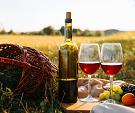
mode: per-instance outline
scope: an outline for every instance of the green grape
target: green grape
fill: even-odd
[[[120,101],[121,97],[121,96],[123,93],[123,91],[120,86],[113,86],[113,91],[112,96],[114,100],[119,101]],[[104,91],[104,92],[99,95],[99,99],[102,100],[108,99],[110,95],[110,92],[107,90]]]
[[[113,92],[113,94],[112,95],[114,100],[119,101],[120,101],[121,97],[120,94]]]
[[[123,91],[120,86],[113,86],[113,92],[118,93],[120,95],[124,94],[123,93]]]
[[[99,99],[102,100],[108,99],[110,95],[110,92],[106,90],[104,92],[99,95]]]
[[[110,95],[110,92],[106,90],[104,91],[106,99],[108,99]]]
[[[101,93],[99,96],[100,101],[101,100],[105,100],[106,98],[106,94],[105,93]]]

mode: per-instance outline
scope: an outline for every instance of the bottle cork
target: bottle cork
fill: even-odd
[[[66,19],[71,19],[71,12],[66,12]]]

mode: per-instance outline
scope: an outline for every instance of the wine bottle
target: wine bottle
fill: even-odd
[[[77,101],[78,91],[77,84],[78,76],[78,67],[77,63],[78,57],[78,48],[75,42],[72,41],[72,25],[71,12],[66,12],[65,26],[65,30],[64,35],[65,35],[65,39],[64,43],[61,44],[59,48],[59,80],[58,91],[59,99],[61,102],[68,103],[75,103]]]

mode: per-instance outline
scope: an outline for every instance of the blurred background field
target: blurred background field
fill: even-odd
[[[73,41],[75,41],[79,48],[81,43],[99,43],[100,45],[105,42],[119,42],[122,44],[124,56],[124,61],[123,66],[121,70],[115,78],[115,79],[119,79],[124,80],[131,83],[135,83],[135,32],[120,32],[107,36],[102,36],[98,37],[94,36],[73,36]],[[64,36],[58,36],[52,35],[54,36],[40,35],[0,35],[0,43],[8,43],[17,44],[22,46],[26,46],[34,48],[40,51],[46,55],[50,60],[58,66],[58,50],[59,46],[64,40]],[[108,78],[103,72],[101,68],[95,73],[95,77],[104,78],[108,79]],[[86,77],[84,73],[79,69],[78,77]]]

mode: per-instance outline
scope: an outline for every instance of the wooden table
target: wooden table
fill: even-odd
[[[62,107],[66,110],[66,113],[90,113],[90,112],[94,106],[99,104],[99,102],[93,103],[82,102],[78,101],[77,103],[69,103],[71,104],[62,103]],[[129,107],[135,108],[135,106],[131,106]]]

